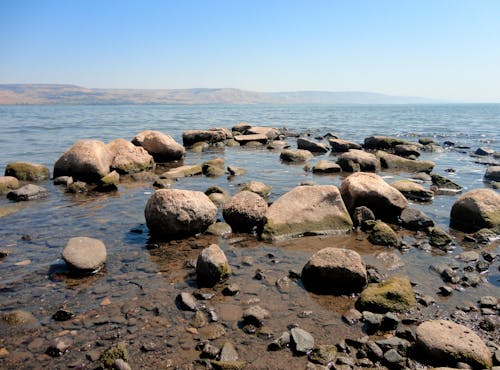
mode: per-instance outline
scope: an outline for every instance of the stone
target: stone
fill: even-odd
[[[431,178],[433,185],[437,187],[438,192],[443,192],[447,193],[448,192],[457,193],[462,191],[463,187],[457,184],[451,180],[445,177],[438,174],[431,174]]]
[[[75,181],[83,181],[89,183],[97,183],[103,177],[109,173],[113,158],[113,154],[103,142],[96,140],[87,139],[78,141],[63,154],[56,162],[54,166],[54,177],[65,176],[72,176]]]
[[[10,176],[22,181],[39,181],[48,180],[50,177],[50,173],[49,168],[43,165],[29,162],[16,162],[7,164],[5,171],[5,176]]]
[[[423,145],[436,144],[438,144],[433,138],[429,137],[420,137],[418,140],[419,143]]]
[[[364,206],[368,207],[374,214],[377,219],[387,220],[391,220],[397,217],[401,214],[402,210],[408,207],[408,201],[400,192],[389,185],[379,176],[375,174],[359,172],[351,175],[343,180],[340,187],[340,191],[346,207],[352,213],[357,207]]]
[[[394,148],[397,145],[405,144],[409,144],[409,142],[398,138],[389,137],[387,136],[377,135],[375,136],[371,136],[364,139],[364,148],[367,149],[382,149],[382,150]]]
[[[231,269],[229,265],[226,257],[222,249],[217,244],[212,244],[201,252],[197,260],[196,267],[197,283],[199,287],[211,287],[218,283],[227,279],[231,273]]]
[[[181,310],[190,311],[197,311],[198,309],[198,304],[196,299],[193,295],[193,294],[186,292],[182,292],[177,296],[176,301],[178,305]]]
[[[193,235],[197,233],[205,231],[208,226],[213,223],[216,219],[217,208],[204,193],[197,191],[174,189],[159,189],[149,199],[145,208],[145,216],[147,225],[152,234],[170,237],[188,235]]]
[[[246,145],[253,142],[257,142],[262,144],[266,144],[268,142],[269,138],[264,134],[250,134],[246,135],[238,135],[233,138],[237,142],[241,145]]]
[[[154,169],[155,164],[153,158],[144,148],[136,146],[129,141],[122,138],[118,138],[108,143],[106,146],[109,152],[111,152],[113,159],[110,165],[110,171],[114,170],[121,174],[126,174],[139,172]]]
[[[19,327],[22,329],[32,329],[39,326],[39,322],[33,314],[29,312],[24,310],[17,309],[3,313],[0,317],[0,321],[6,323],[9,327]]]
[[[198,165],[184,165],[179,167],[173,168],[165,172],[160,175],[160,178],[172,179],[176,179],[180,178],[193,176],[202,174],[202,166]]]
[[[198,142],[206,142],[212,145],[219,142],[223,142],[226,140],[227,136],[225,131],[221,129],[217,130],[187,130],[182,133],[183,146],[189,147]]]
[[[393,277],[380,283],[370,284],[362,291],[356,304],[360,310],[366,310],[374,312],[383,313],[390,311],[400,312],[415,306],[416,302],[414,294],[409,280],[405,277]]]
[[[405,362],[405,358],[400,355],[395,349],[391,349],[384,353],[384,359],[391,367],[397,364],[402,366]]]
[[[257,305],[244,310],[242,317],[245,324],[250,324],[259,327],[263,326],[263,324],[264,320],[270,317],[270,315],[269,311]]]
[[[119,342],[117,345],[110,347],[103,352],[98,360],[104,365],[105,368],[112,368],[114,365],[116,360],[121,359],[126,362],[128,359],[128,351],[124,342]]]
[[[458,362],[465,362],[473,367],[484,368],[490,368],[492,365],[492,356],[490,351],[480,337],[467,327],[447,320],[433,320],[426,321],[419,325],[416,332],[417,339],[416,344],[420,351],[425,355],[424,359],[433,363],[438,363],[449,366],[453,366]]]
[[[216,370],[242,370],[246,365],[246,363],[242,361],[223,361],[212,360],[210,363],[211,367]]]
[[[314,339],[312,335],[308,332],[300,328],[296,327],[291,329],[291,337],[295,352],[300,354],[304,354],[310,351],[314,348]]]
[[[263,135],[264,135],[270,140],[274,140],[278,138],[279,136],[279,131],[275,128],[271,127],[259,126],[252,126],[246,130],[246,134]]]
[[[77,274],[86,275],[94,274],[102,269],[106,261],[107,255],[105,243],[97,239],[86,237],[75,237],[70,239],[69,239],[62,253],[62,257],[70,269]]]
[[[274,150],[280,150],[288,148],[291,146],[288,142],[280,140],[273,140],[275,141],[271,141],[267,146],[267,149]]]
[[[431,161],[427,161],[413,160],[379,150],[374,154],[380,161],[382,167],[389,170],[409,172],[418,172],[431,173],[431,172],[435,166],[435,163]]]
[[[227,169],[228,173],[232,176],[240,176],[245,174],[246,172],[247,171],[243,168],[234,166],[228,166]]]
[[[472,232],[485,228],[493,229],[500,234],[500,194],[490,189],[474,189],[464,194],[457,199],[451,208],[450,217],[450,227],[454,228],[461,231]]]
[[[420,148],[418,145],[414,144],[399,144],[394,147],[394,153],[399,156],[406,157],[411,157],[409,156],[418,157],[420,156],[419,148]]]
[[[330,145],[332,152],[336,153],[349,151],[350,149],[354,149],[361,150],[362,146],[359,144],[353,142],[340,139],[333,138],[329,138],[328,141]]]
[[[390,185],[399,191],[408,199],[423,202],[427,202],[432,201],[434,197],[434,193],[430,190],[425,189],[422,185],[409,180],[399,180],[391,183]]]
[[[329,150],[327,146],[323,143],[317,142],[306,138],[300,137],[298,138],[297,139],[297,147],[300,151],[300,149],[307,150],[314,153],[325,153]]]
[[[421,230],[425,230],[430,227],[434,227],[434,223],[432,219],[422,211],[417,209],[411,208],[406,208],[401,212],[400,219],[402,226],[407,229],[416,231]]]
[[[371,210],[367,207],[365,206],[355,207],[353,214],[353,222],[355,227],[361,227],[363,231],[364,229],[365,231],[366,227],[367,222],[371,221],[375,221],[375,216]]]
[[[11,191],[7,194],[7,199],[18,202],[21,201],[28,201],[46,198],[49,194],[49,191],[43,187],[37,185],[31,184],[27,184],[18,189]]]
[[[131,367],[127,362],[120,358],[119,358],[115,360],[113,364],[113,368],[117,370],[131,370]]]
[[[82,181],[76,181],[71,183],[67,186],[66,191],[69,193],[85,193],[89,191],[89,190],[86,183]]]
[[[433,246],[437,247],[441,249],[447,250],[447,246],[452,242],[452,237],[441,228],[436,226],[430,229],[429,237],[430,235],[429,243]]]
[[[332,345],[320,345],[313,348],[312,350],[308,355],[308,360],[314,363],[326,366],[331,363],[335,361],[337,354],[337,350],[336,346]]]
[[[315,174],[323,174],[336,173],[341,172],[341,167],[336,163],[332,161],[325,160],[321,160],[313,166],[312,172]]]
[[[120,176],[117,171],[113,171],[108,174],[102,178],[100,180],[97,187],[94,189],[97,191],[105,192],[110,191],[116,191],[120,182]]]
[[[362,313],[355,309],[356,308],[352,308],[348,310],[342,315],[342,318],[347,324],[352,325],[356,324],[356,323],[362,319]]]
[[[479,301],[479,306],[482,308],[495,308],[498,304],[498,298],[497,298],[493,296],[482,296]]]
[[[239,356],[234,345],[230,342],[225,342],[222,347],[221,351],[220,352],[220,361],[237,361],[239,360]]]
[[[263,198],[267,198],[270,195],[272,187],[258,181],[250,181],[243,185],[244,186],[240,189],[243,191],[249,191],[257,194]]]
[[[240,122],[240,123],[236,125],[231,128],[231,131],[236,132],[244,133],[245,132],[251,128],[252,128],[252,125],[246,122]]]
[[[158,131],[146,130],[137,134],[131,141],[134,145],[143,147],[149,154],[153,156],[154,160],[158,162],[166,162],[178,160],[183,158],[185,154],[185,148],[174,140],[171,136]]]
[[[337,187],[330,185],[317,185],[315,186],[300,186],[296,187],[279,198],[269,207],[265,216],[266,221],[262,235],[263,240],[277,240],[296,237],[304,235],[331,234],[345,233],[352,228],[352,221],[346,209]]]
[[[369,235],[368,239],[372,244],[393,247],[398,247],[401,243],[396,233],[390,226],[385,223],[381,221],[377,221]]]
[[[457,255],[456,258],[464,262],[473,262],[478,261],[480,257],[478,253],[474,251],[466,251]]]
[[[268,349],[272,351],[280,350],[285,348],[289,345],[291,340],[290,333],[288,332],[283,332],[282,335],[269,344]]]
[[[343,153],[338,157],[337,162],[343,171],[350,172],[357,172],[361,171],[366,172],[376,172],[380,170],[380,161],[372,153],[364,152],[363,150],[351,149],[348,151]]]
[[[70,176],[61,176],[54,178],[53,182],[54,184],[55,185],[62,185],[69,186],[72,182],[73,184],[73,178]]]
[[[66,353],[70,348],[73,344],[74,342],[72,338],[65,336],[61,337],[57,337],[55,338],[50,342],[48,347],[46,351],[47,354],[52,357],[59,357]]]
[[[302,270],[301,276],[306,289],[314,292],[342,294],[350,294],[362,290],[367,283],[367,275],[365,266],[360,255],[356,252],[351,250],[329,247],[327,247],[313,254]]]
[[[487,156],[492,155],[496,152],[491,148],[487,147],[479,147],[479,148],[475,150],[474,154],[480,156]]]
[[[0,194],[6,193],[19,188],[20,186],[18,179],[12,176],[0,176]]]
[[[217,222],[212,224],[207,228],[206,233],[212,235],[221,236],[226,235],[232,233],[232,229],[230,225],[224,222]]]
[[[485,174],[484,175],[484,179],[485,181],[500,182],[500,166],[489,166],[486,170]]]
[[[222,289],[222,294],[226,296],[233,296],[239,293],[240,292],[240,288],[238,284],[230,284],[226,286],[225,286],[223,290]]]
[[[310,151],[301,149],[293,150],[289,149],[286,149],[282,150],[280,155],[280,159],[285,162],[292,162],[296,163],[305,162],[313,158],[313,154]]]
[[[225,175],[225,162],[223,158],[214,158],[203,163],[202,166],[202,172],[205,176],[210,177],[216,177]]]
[[[250,232],[255,229],[261,229],[263,225],[265,215],[268,209],[267,202],[262,197],[255,193],[248,191],[241,191],[231,198],[223,207],[223,215],[224,219],[231,227],[234,231]]]

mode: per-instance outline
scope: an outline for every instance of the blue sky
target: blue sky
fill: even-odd
[[[340,91],[370,91],[398,95],[420,96],[471,101],[500,101],[500,0],[414,0],[331,0],[327,1],[263,0],[163,0],[130,1],[126,0],[0,0],[0,83],[68,83],[91,87],[114,88],[162,88],[231,87],[259,91],[321,90]]]

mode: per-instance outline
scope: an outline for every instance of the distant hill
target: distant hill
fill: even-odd
[[[21,104],[29,105],[38,104],[60,105],[135,104],[307,104],[403,104],[436,103],[436,100],[414,97],[392,96],[368,92],[349,92],[305,91],[266,93],[227,88],[166,89],[102,89],[86,88],[74,85],[50,84],[0,84],[0,105]]]

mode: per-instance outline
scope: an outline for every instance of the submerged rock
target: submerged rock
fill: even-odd
[[[198,257],[196,267],[197,282],[199,287],[211,287],[220,282],[228,278],[231,273],[231,269],[224,253],[218,245],[213,244],[204,249]]]
[[[29,162],[15,162],[7,164],[5,171],[5,176],[11,176],[16,178],[22,181],[39,181],[46,180],[50,178],[50,173],[49,168],[43,165]]]
[[[18,189],[11,191],[7,194],[7,199],[15,201],[28,201],[40,199],[45,198],[49,195],[49,191],[43,187],[37,185],[31,184],[27,184]]]
[[[300,186],[296,187],[276,200],[269,208],[266,214],[266,221],[262,235],[262,238],[266,240],[275,240],[295,237],[307,234],[331,234],[349,231],[352,227],[352,221],[345,207],[337,187],[330,185],[318,185],[314,186]]]
[[[416,305],[415,296],[408,278],[404,277],[393,277],[380,283],[369,284],[367,288],[362,291],[356,304],[361,311],[365,310],[373,312],[382,313],[390,311],[404,311]]]
[[[107,253],[105,244],[101,241],[97,239],[85,237],[76,237],[70,239],[63,250],[62,255],[63,260],[67,263],[68,267],[75,273],[81,275],[91,275],[101,270],[106,261]]]
[[[450,227],[467,232],[472,232],[477,231],[483,228],[488,228],[493,229],[500,234],[500,195],[495,191],[488,189],[476,189],[468,192],[459,197],[452,207],[450,215]]]
[[[450,192],[455,193],[462,191],[463,187],[457,184],[451,180],[445,177],[438,174],[431,174],[431,178],[433,185],[437,187],[438,191],[446,193]]]
[[[422,354],[422,359],[433,364],[437,363],[448,366],[456,366],[457,362],[462,362],[476,368],[490,368],[492,365],[492,356],[490,351],[480,337],[467,327],[448,320],[433,320],[424,322],[417,328],[416,335],[417,339],[416,343],[418,348]]]
[[[313,154],[310,151],[301,149],[293,150],[289,149],[285,149],[281,151],[280,158],[282,161],[289,162],[305,162],[313,158]]]
[[[329,247],[322,249],[314,254],[309,260],[303,268],[301,276],[304,284],[308,290],[321,293],[349,294],[355,292],[359,292],[367,284],[367,274],[365,266],[362,261],[361,257],[357,252],[350,250]]]
[[[173,189],[159,189],[149,199],[145,208],[145,214],[146,222],[152,234],[170,237],[188,235],[193,235],[197,233],[202,232],[211,224],[215,221],[216,217],[217,208],[203,192],[196,191]]]
[[[185,148],[174,140],[171,136],[158,131],[146,130],[139,133],[133,138],[132,143],[135,145],[143,147],[157,162],[164,162],[178,160],[184,157],[185,153]]]
[[[433,169],[435,167],[435,163],[431,161],[425,161],[413,160],[396,155],[392,154],[382,151],[377,151],[375,154],[380,160],[382,167],[386,169],[392,170],[396,170],[408,172],[419,172],[430,173]]]
[[[254,228],[261,229],[263,225],[265,215],[268,209],[267,202],[262,197],[255,193],[248,191],[241,191],[231,198],[231,200],[224,205],[223,212],[224,220],[230,225],[232,229],[236,231],[251,232]]]

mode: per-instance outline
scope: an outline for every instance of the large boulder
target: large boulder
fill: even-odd
[[[155,164],[152,156],[142,147],[136,146],[129,141],[119,138],[108,143],[107,146],[113,157],[110,167],[111,170],[115,170],[121,174],[126,174],[139,172],[153,169]]]
[[[431,161],[427,161],[413,160],[379,150],[375,154],[377,158],[379,158],[382,167],[389,170],[409,172],[422,172],[429,173],[434,169],[435,163]]]
[[[390,311],[394,311],[398,312],[407,310],[416,304],[415,296],[408,278],[404,277],[393,277],[382,282],[369,284],[361,293],[356,304],[359,310],[383,313]]]
[[[480,337],[467,327],[448,320],[433,320],[426,321],[419,325],[416,331],[416,344],[422,355],[422,359],[435,365],[443,365],[452,367],[456,367],[458,362],[466,363],[472,367],[480,369],[492,367],[492,356],[489,349]]]
[[[189,147],[198,142],[207,142],[212,144],[225,141],[227,136],[226,132],[222,129],[217,130],[188,130],[183,132],[182,137],[184,146]]]
[[[377,172],[380,168],[380,163],[378,159],[372,154],[361,150],[354,149],[350,149],[350,150],[342,154],[338,157],[337,162],[341,167],[343,171],[350,172],[356,172],[360,171],[369,172]]]
[[[328,148],[324,143],[316,142],[316,141],[301,137],[300,137],[298,138],[297,139],[297,148],[300,149],[307,150],[311,152],[324,153],[328,152]]]
[[[367,274],[365,266],[359,254],[355,251],[344,249],[329,247],[316,252],[309,260],[303,268],[301,276],[306,289],[314,292],[323,293],[349,294],[361,291],[367,283]]]
[[[0,176],[0,194],[6,193],[19,188],[20,184],[18,179],[12,176]]]
[[[263,198],[254,192],[246,191],[241,191],[231,198],[231,200],[224,205],[223,214],[224,219],[231,227],[235,231],[251,232],[254,228],[261,229],[263,224],[265,215],[268,208],[267,203]]]
[[[192,235],[204,231],[208,226],[214,222],[216,218],[217,208],[209,198],[204,193],[197,191],[174,189],[159,189],[149,199],[145,208],[145,216],[147,225],[152,234],[169,237]]]
[[[196,267],[197,283],[199,287],[212,287],[216,284],[228,278],[231,273],[231,269],[224,253],[218,245],[212,244],[201,252],[197,260]]]
[[[107,255],[105,243],[97,239],[86,237],[74,237],[68,241],[62,253],[62,257],[72,272],[81,275],[88,275],[96,273],[102,268],[105,263]]]
[[[56,162],[54,166],[54,177],[65,176],[72,176],[75,181],[79,180],[90,183],[95,183],[110,172],[110,167],[113,160],[113,155],[108,148],[103,142],[96,140],[89,139],[78,141],[61,156]]]
[[[139,133],[133,138],[132,143],[135,145],[143,147],[147,152],[153,156],[156,161],[161,162],[167,162],[181,159],[185,154],[185,148],[174,140],[171,136],[158,131],[146,130]]]
[[[468,192],[459,197],[452,207],[450,215],[450,227],[467,232],[474,232],[484,228],[495,229],[497,233],[500,233],[500,194],[491,189],[476,189]]]
[[[336,153],[339,152],[346,152],[350,150],[351,149],[355,149],[360,150],[363,148],[360,144],[353,142],[340,139],[332,138],[328,139],[332,152]]]
[[[266,221],[263,232],[262,237],[268,240],[276,240],[300,236],[310,234],[331,234],[349,231],[352,227],[352,221],[336,186],[330,185],[318,185],[316,186],[300,186],[296,187],[276,200],[269,208],[266,214]]]
[[[313,154],[310,151],[301,149],[294,150],[288,149],[283,149],[280,155],[280,159],[285,162],[305,162],[313,158]]]
[[[7,194],[7,198],[13,201],[27,201],[40,199],[45,198],[49,195],[49,191],[45,188],[34,184],[27,184],[18,189],[11,191]]]
[[[5,171],[5,176],[11,176],[16,178],[22,181],[39,181],[46,180],[50,178],[50,173],[49,168],[43,165],[29,162],[15,162],[7,164]]]
[[[364,141],[364,147],[367,149],[382,149],[382,150],[395,148],[396,145],[405,144],[411,144],[410,142],[397,138],[386,136],[375,135],[377,136],[366,137]]]
[[[390,220],[400,215],[401,211],[408,206],[408,201],[400,192],[389,185],[378,175],[370,173],[359,172],[351,175],[344,179],[340,187],[340,192],[348,210],[352,214],[357,207],[365,206],[372,210],[377,218],[385,220]]]
[[[390,185],[399,191],[408,199],[424,202],[432,201],[434,197],[434,193],[430,190],[424,188],[422,185],[410,180],[398,180],[391,183]]]
[[[325,174],[336,173],[341,172],[341,167],[336,163],[332,161],[324,160],[320,160],[319,162],[314,165],[312,171],[316,174]]]

